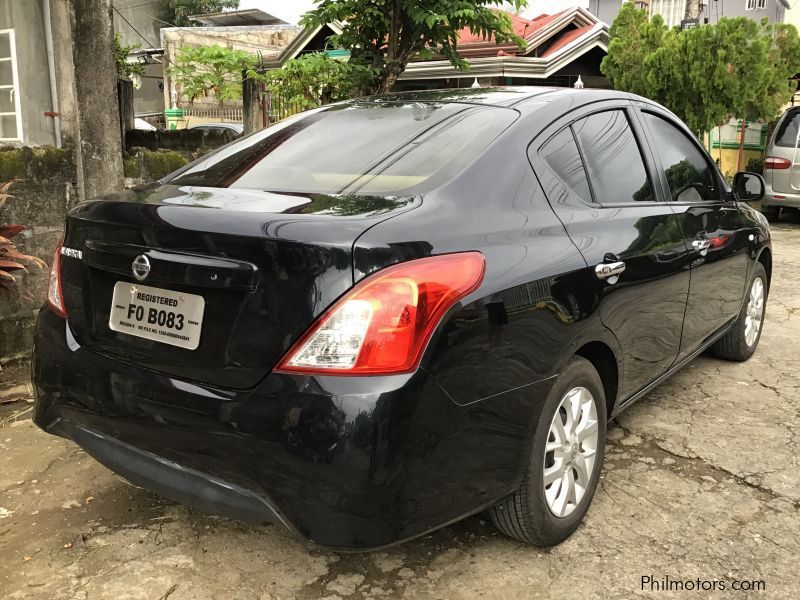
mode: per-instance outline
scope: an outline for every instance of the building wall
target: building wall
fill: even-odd
[[[23,254],[37,256],[50,266],[57,243],[63,237],[65,212],[77,204],[76,173],[72,152],[67,149],[0,146],[0,182],[17,180],[9,192],[15,196],[0,208],[0,224],[13,223],[23,224],[27,228],[11,239]],[[49,266],[39,268],[28,263],[28,272],[17,270],[12,273],[16,280],[13,287],[6,289],[0,288],[0,365],[10,360],[30,356],[36,314],[45,301],[49,278]]]
[[[300,33],[301,29],[291,26],[245,26],[238,27],[165,28],[161,30],[161,42],[165,52],[164,58],[165,64],[173,64],[181,47],[188,46],[205,46],[220,45],[261,55],[266,59],[278,57],[283,49]],[[174,87],[169,74],[165,68],[164,85],[164,106],[171,106],[171,94]],[[215,98],[197,99],[196,104],[217,105]]]
[[[602,21],[610,25],[616,16],[625,0],[590,0],[588,10]]]
[[[723,16],[730,18],[744,16],[759,21],[766,16],[771,22],[782,22],[786,11],[783,5],[777,0],[766,0],[765,9],[747,10],[747,0],[727,0],[727,2],[706,0],[704,10],[700,13],[699,18],[702,24],[706,18],[712,24]],[[668,25],[672,26],[679,25],[686,14],[686,0],[650,0],[650,14],[660,14]],[[616,16],[625,0],[589,0],[589,11],[606,23],[611,24]]]
[[[18,104],[22,114],[22,142],[27,145],[40,145],[55,144],[54,120],[43,113],[52,111],[51,94],[42,3],[41,0],[0,0],[0,30],[13,29],[15,33],[15,41],[19,87]]]
[[[114,31],[121,33],[123,44],[127,46],[138,45],[146,49],[160,47],[160,30],[163,24],[159,21],[161,8],[161,0],[115,0],[114,5],[115,9],[113,17],[114,25]]]
[[[160,29],[167,24],[160,21],[162,0],[115,0],[113,18],[114,31],[121,34],[121,43],[126,46],[138,46],[143,49],[161,48]],[[163,112],[164,66],[158,62],[149,65],[145,74],[142,78],[141,87],[134,90],[134,113],[140,115]]]

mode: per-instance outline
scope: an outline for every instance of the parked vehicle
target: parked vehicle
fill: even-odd
[[[722,358],[743,362],[758,346],[771,274],[770,230],[764,217],[741,201],[760,199],[765,185],[759,174],[739,173],[731,190],[688,127],[659,105],[629,94],[596,90],[498,88],[409,93],[342,103],[303,113],[221,149],[150,187],[82,204],[68,215],[65,240],[54,257],[48,305],[39,315],[34,356],[35,421],[43,430],[72,439],[101,462],[141,486],[208,511],[280,526],[320,546],[344,549],[376,548],[411,538],[487,509],[499,529],[512,537],[541,546],[558,544],[577,528],[592,501],[603,461],[607,421],[709,347]]]
[[[237,136],[241,136],[244,131],[243,123],[221,122],[218,123],[205,123],[194,125],[190,125],[188,129],[201,130],[207,132],[220,133],[231,132]]]
[[[777,220],[784,209],[790,209],[795,210],[800,208],[800,154],[797,149],[800,144],[800,107],[790,107],[780,118],[771,136],[766,149],[766,157],[764,161],[764,177],[766,185],[765,195],[762,201],[761,212],[771,220]]]

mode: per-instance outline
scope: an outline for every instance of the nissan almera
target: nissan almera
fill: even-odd
[[[44,430],[73,440],[99,461],[136,484],[201,509],[249,521],[273,523],[314,544],[337,549],[376,548],[411,538],[485,510],[502,532],[543,547],[559,543],[576,529],[589,508],[601,473],[607,421],[706,349],[727,360],[746,361],[759,344],[771,274],[770,234],[766,221],[743,201],[759,199],[765,187],[759,175],[739,173],[730,188],[691,131],[663,107],[638,97],[609,91],[532,88],[439,91],[354,100],[304,113],[225,146],[154,185],[86,202],[71,211],[53,264],[47,306],[39,314],[34,355],[35,421]]]

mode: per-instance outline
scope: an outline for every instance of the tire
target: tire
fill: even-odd
[[[769,206],[761,206],[761,212],[767,219],[771,223],[777,222],[779,220],[781,213],[781,207]]]
[[[768,281],[765,269],[761,262],[756,262],[740,314],[728,332],[712,346],[712,351],[715,356],[723,359],[740,362],[748,360],[754,353],[757,348],[762,332],[768,294]],[[751,335],[751,343],[748,343],[748,323],[752,325],[756,311],[760,311],[760,317],[757,322],[758,327],[754,339]],[[760,307],[753,307],[752,302],[754,291],[758,285],[757,281],[761,282],[762,290]]]
[[[569,537],[579,526],[591,503],[602,468],[606,435],[606,401],[602,383],[597,372],[589,361],[581,357],[573,357],[561,374],[548,396],[533,434],[531,451],[526,459],[525,470],[520,486],[512,495],[502,500],[490,509],[490,516],[496,527],[508,536],[529,544],[544,547],[557,545]],[[569,404],[577,388],[582,388],[592,396],[588,399],[578,391],[581,407],[579,425],[591,416],[586,401],[590,400],[594,406],[597,426],[593,462],[585,490],[577,503],[571,502],[563,507],[564,516],[556,516],[552,503],[558,511],[560,494],[555,493],[565,481],[564,477],[575,477],[580,469],[571,466],[559,469],[556,464],[567,465],[572,460],[584,462],[580,457],[588,455],[592,440],[588,437],[578,445],[577,454],[574,443],[567,453],[560,449],[544,453],[549,440],[551,447],[558,444],[551,432],[551,426],[556,427],[554,419],[557,411],[564,430],[569,431],[571,418],[561,411],[562,400]],[[544,481],[545,472],[554,470],[565,474],[552,483],[546,493]],[[561,458],[556,459],[555,452],[560,452]]]

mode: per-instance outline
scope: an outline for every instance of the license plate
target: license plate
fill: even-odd
[[[202,296],[167,290],[123,282],[118,282],[114,287],[109,322],[109,326],[111,330],[187,349],[194,350],[199,346],[205,302]]]

